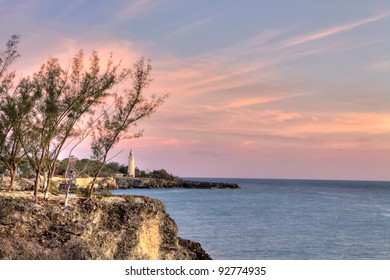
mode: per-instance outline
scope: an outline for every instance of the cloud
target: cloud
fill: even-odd
[[[243,100],[228,104],[229,107],[235,107],[248,106],[273,101],[274,99],[253,98],[253,92],[258,88],[262,88],[269,83],[280,82],[282,74],[278,65],[283,65],[287,62],[308,56],[316,56],[335,51],[345,51],[351,48],[355,48],[357,44],[345,46],[341,42],[306,48],[286,48],[277,38],[282,35],[286,36],[287,30],[266,30],[236,44],[202,54],[196,57],[180,58],[166,55],[167,60],[160,60],[158,63],[170,66],[158,73],[159,77],[163,76],[166,80],[166,84],[178,89],[182,96],[198,96],[236,91],[242,95]],[[183,28],[179,33],[206,23],[206,19]],[[289,73],[289,82],[293,82],[295,73]],[[370,18],[363,22],[368,22],[374,18]],[[338,27],[339,32],[344,28]],[[332,34],[337,31],[335,27]],[[298,39],[290,39],[291,42]],[[362,20],[358,23],[363,24]]]
[[[224,106],[227,108],[232,109],[251,106],[254,105],[268,103],[286,99],[298,96],[300,96],[296,94],[279,94],[275,96],[274,95],[270,96],[266,96],[250,98],[242,98],[231,101]]]
[[[172,55],[166,59],[156,62],[162,65],[170,65],[159,72],[158,76],[164,80],[165,88],[171,88],[173,93],[180,92],[180,97],[211,96],[235,92],[241,94],[241,98],[225,103],[228,108],[236,108],[277,101],[284,98],[278,97],[253,97],[256,88],[264,88],[267,84],[282,83],[288,88],[285,81],[281,81],[283,74],[278,66],[297,59],[308,56],[317,56],[336,51],[343,52],[358,46],[341,41],[319,46],[307,46],[300,48],[286,48],[287,44],[303,45],[308,42],[336,34],[340,32],[349,30],[368,23],[385,18],[389,15],[384,13],[376,16],[348,24],[338,26],[309,35],[282,41],[278,40],[282,36],[286,36],[291,28],[275,30],[268,29],[258,33],[245,40],[223,48],[209,51],[196,57],[179,58]],[[207,23],[210,19],[203,19],[176,31],[169,36],[179,35]],[[287,83],[293,83],[295,79],[303,79],[294,73],[288,73],[289,77]],[[364,48],[365,45],[358,45]],[[213,106],[218,104],[209,104]]]
[[[269,96],[271,97],[267,97],[247,98],[243,98],[234,100],[230,102],[226,105],[226,108],[232,109],[233,108],[237,108],[246,107],[248,106],[260,104],[267,103],[279,100],[284,99],[284,97],[275,97]]]
[[[120,20],[125,20],[130,19],[135,17],[139,17],[146,13],[151,11],[162,5],[165,1],[163,0],[158,1],[150,0],[136,0],[131,2],[129,5],[125,7],[117,13],[116,18]]]
[[[390,16],[390,11],[386,11],[388,12],[381,13],[377,15],[361,20],[346,24],[340,25],[324,30],[311,34],[302,37],[291,39],[284,43],[285,47],[291,47],[301,45],[335,35],[339,33],[348,31],[354,29],[358,27],[382,20]]]
[[[277,122],[283,122],[293,120],[301,119],[303,118],[302,114],[295,112],[287,112],[289,113],[278,111],[265,111],[265,112],[261,114],[266,117],[271,117],[271,119]]]
[[[190,151],[192,154],[204,156],[213,157],[222,157],[226,155],[221,152],[221,151],[215,149],[211,149],[204,148],[200,149],[195,149]]]
[[[166,148],[167,147],[177,147],[175,148],[191,146],[195,145],[199,143],[199,141],[194,139],[183,138],[172,136],[171,137],[165,136],[159,135],[161,136],[150,136],[146,135],[141,139],[135,139],[130,141],[133,142],[137,142],[137,147],[147,148],[156,147]],[[126,142],[130,142],[125,140],[117,146],[127,147],[126,146]]]
[[[378,61],[373,63],[368,66],[369,69],[379,71],[385,71],[390,70],[390,60],[384,60],[382,61]]]
[[[379,149],[390,150],[390,114],[376,113],[357,113],[338,113],[333,116],[329,116],[329,114],[324,114],[314,120],[308,115],[304,115],[299,122],[289,123],[289,126],[283,127],[279,126],[279,132],[283,135],[292,137],[291,139],[297,146],[318,149],[338,149],[375,150]]]
[[[70,65],[71,60],[77,53],[80,49],[84,49],[86,66],[89,64],[89,57],[92,51],[97,51],[100,58],[102,67],[106,66],[106,62],[112,53],[114,62],[122,61],[122,67],[129,67],[135,60],[141,56],[141,52],[135,45],[130,42],[121,40],[110,40],[102,34],[100,38],[94,40],[92,39],[86,41],[81,38],[76,38],[58,34],[52,34],[48,37],[46,33],[41,34],[37,32],[35,39],[30,38],[22,39],[20,46],[20,52],[22,57],[15,62],[14,66],[17,72],[25,76],[30,75],[37,71],[42,63],[45,63],[49,57],[55,57],[59,59],[62,66],[66,67]],[[34,40],[39,37],[41,40]]]
[[[275,29],[269,29],[263,30],[258,32],[252,36],[246,39],[233,44],[222,48],[210,53],[208,58],[214,60],[216,59],[218,62],[218,58],[220,57],[224,58],[224,61],[238,60],[240,58],[248,55],[250,56],[255,53],[261,53],[270,49],[274,48],[274,43],[271,42],[275,41],[280,36],[285,35],[291,30],[291,26],[287,28]]]
[[[172,33],[165,37],[168,38],[173,38],[183,34],[185,34],[193,30],[205,25],[205,24],[209,23],[211,19],[209,17],[208,19],[204,19],[197,21],[185,26],[181,27]]]
[[[250,146],[256,142],[253,140],[245,140],[247,141],[243,141],[241,144],[241,146],[246,147],[246,146]]]

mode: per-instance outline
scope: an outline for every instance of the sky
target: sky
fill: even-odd
[[[112,160],[126,164],[130,149],[134,149],[136,165],[141,169],[150,170],[163,168],[176,175],[186,177],[227,177],[317,179],[390,180],[390,35],[390,2],[386,0],[294,0],[247,0],[243,1],[223,0],[117,0],[113,1],[91,0],[35,0],[0,0],[0,43],[2,47],[12,34],[21,34],[19,49],[21,56],[14,65],[19,76],[29,75],[50,57],[58,57],[65,65],[82,48],[87,55],[96,50],[103,59],[112,52],[116,59],[129,66],[141,56],[151,60],[153,82],[147,94],[171,95],[150,119],[139,122],[138,127],[145,130],[142,138],[121,141],[111,153],[122,152]],[[80,158],[90,156],[89,146],[87,142],[74,152]]]

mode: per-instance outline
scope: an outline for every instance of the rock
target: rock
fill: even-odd
[[[15,260],[30,259],[75,259],[79,260],[90,259],[116,260],[121,259],[159,259],[164,260],[175,259],[179,260],[190,259],[211,259],[209,255],[204,251],[199,243],[183,239],[177,236],[178,230],[176,224],[167,213],[163,204],[157,200],[142,196],[130,199],[132,197],[111,197],[100,200],[89,200],[73,198],[65,210],[62,205],[62,198],[56,197],[46,201],[41,200],[39,204],[33,204],[32,198],[14,196],[18,192],[14,192],[8,196],[0,193],[0,259],[11,259]]]
[[[181,182],[182,188],[187,188],[206,189],[239,189],[240,187],[238,184],[228,183],[205,182],[197,181],[192,181],[184,180]]]
[[[98,185],[98,189],[119,189],[119,187],[116,180],[112,177],[107,177],[100,181],[99,181]]]
[[[207,253],[207,252],[203,250],[200,243],[194,241],[183,239],[179,237],[179,243],[182,247],[187,248],[190,250],[191,258],[196,259],[204,260],[211,259],[211,258]]]
[[[138,178],[122,177],[115,177],[116,181],[119,188],[124,189],[140,187],[143,187],[144,185],[144,180]]]

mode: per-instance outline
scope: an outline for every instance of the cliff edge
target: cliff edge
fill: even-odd
[[[163,260],[206,259],[211,259],[209,255],[204,251],[199,243],[178,237],[176,224],[166,211],[161,201],[147,197],[137,197],[129,196],[104,198],[100,200],[88,200],[72,197],[67,208],[63,208],[63,196],[53,196],[48,200],[41,200],[38,204],[34,204],[30,192],[0,193],[0,259],[71,259],[75,260],[96,259],[112,260],[123,259],[159,259]]]

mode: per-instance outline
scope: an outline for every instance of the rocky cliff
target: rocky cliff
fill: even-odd
[[[88,200],[72,197],[68,207],[63,209],[63,196],[53,197],[46,201],[41,199],[40,204],[34,204],[31,197],[31,193],[15,192],[0,194],[0,259],[75,259],[79,260],[90,259],[160,259],[164,260],[175,259],[210,259],[209,255],[204,251],[199,243],[183,239],[177,236],[178,229],[175,223],[166,212],[164,206],[160,201],[146,197],[134,197],[130,196],[101,198],[101,200]]]

